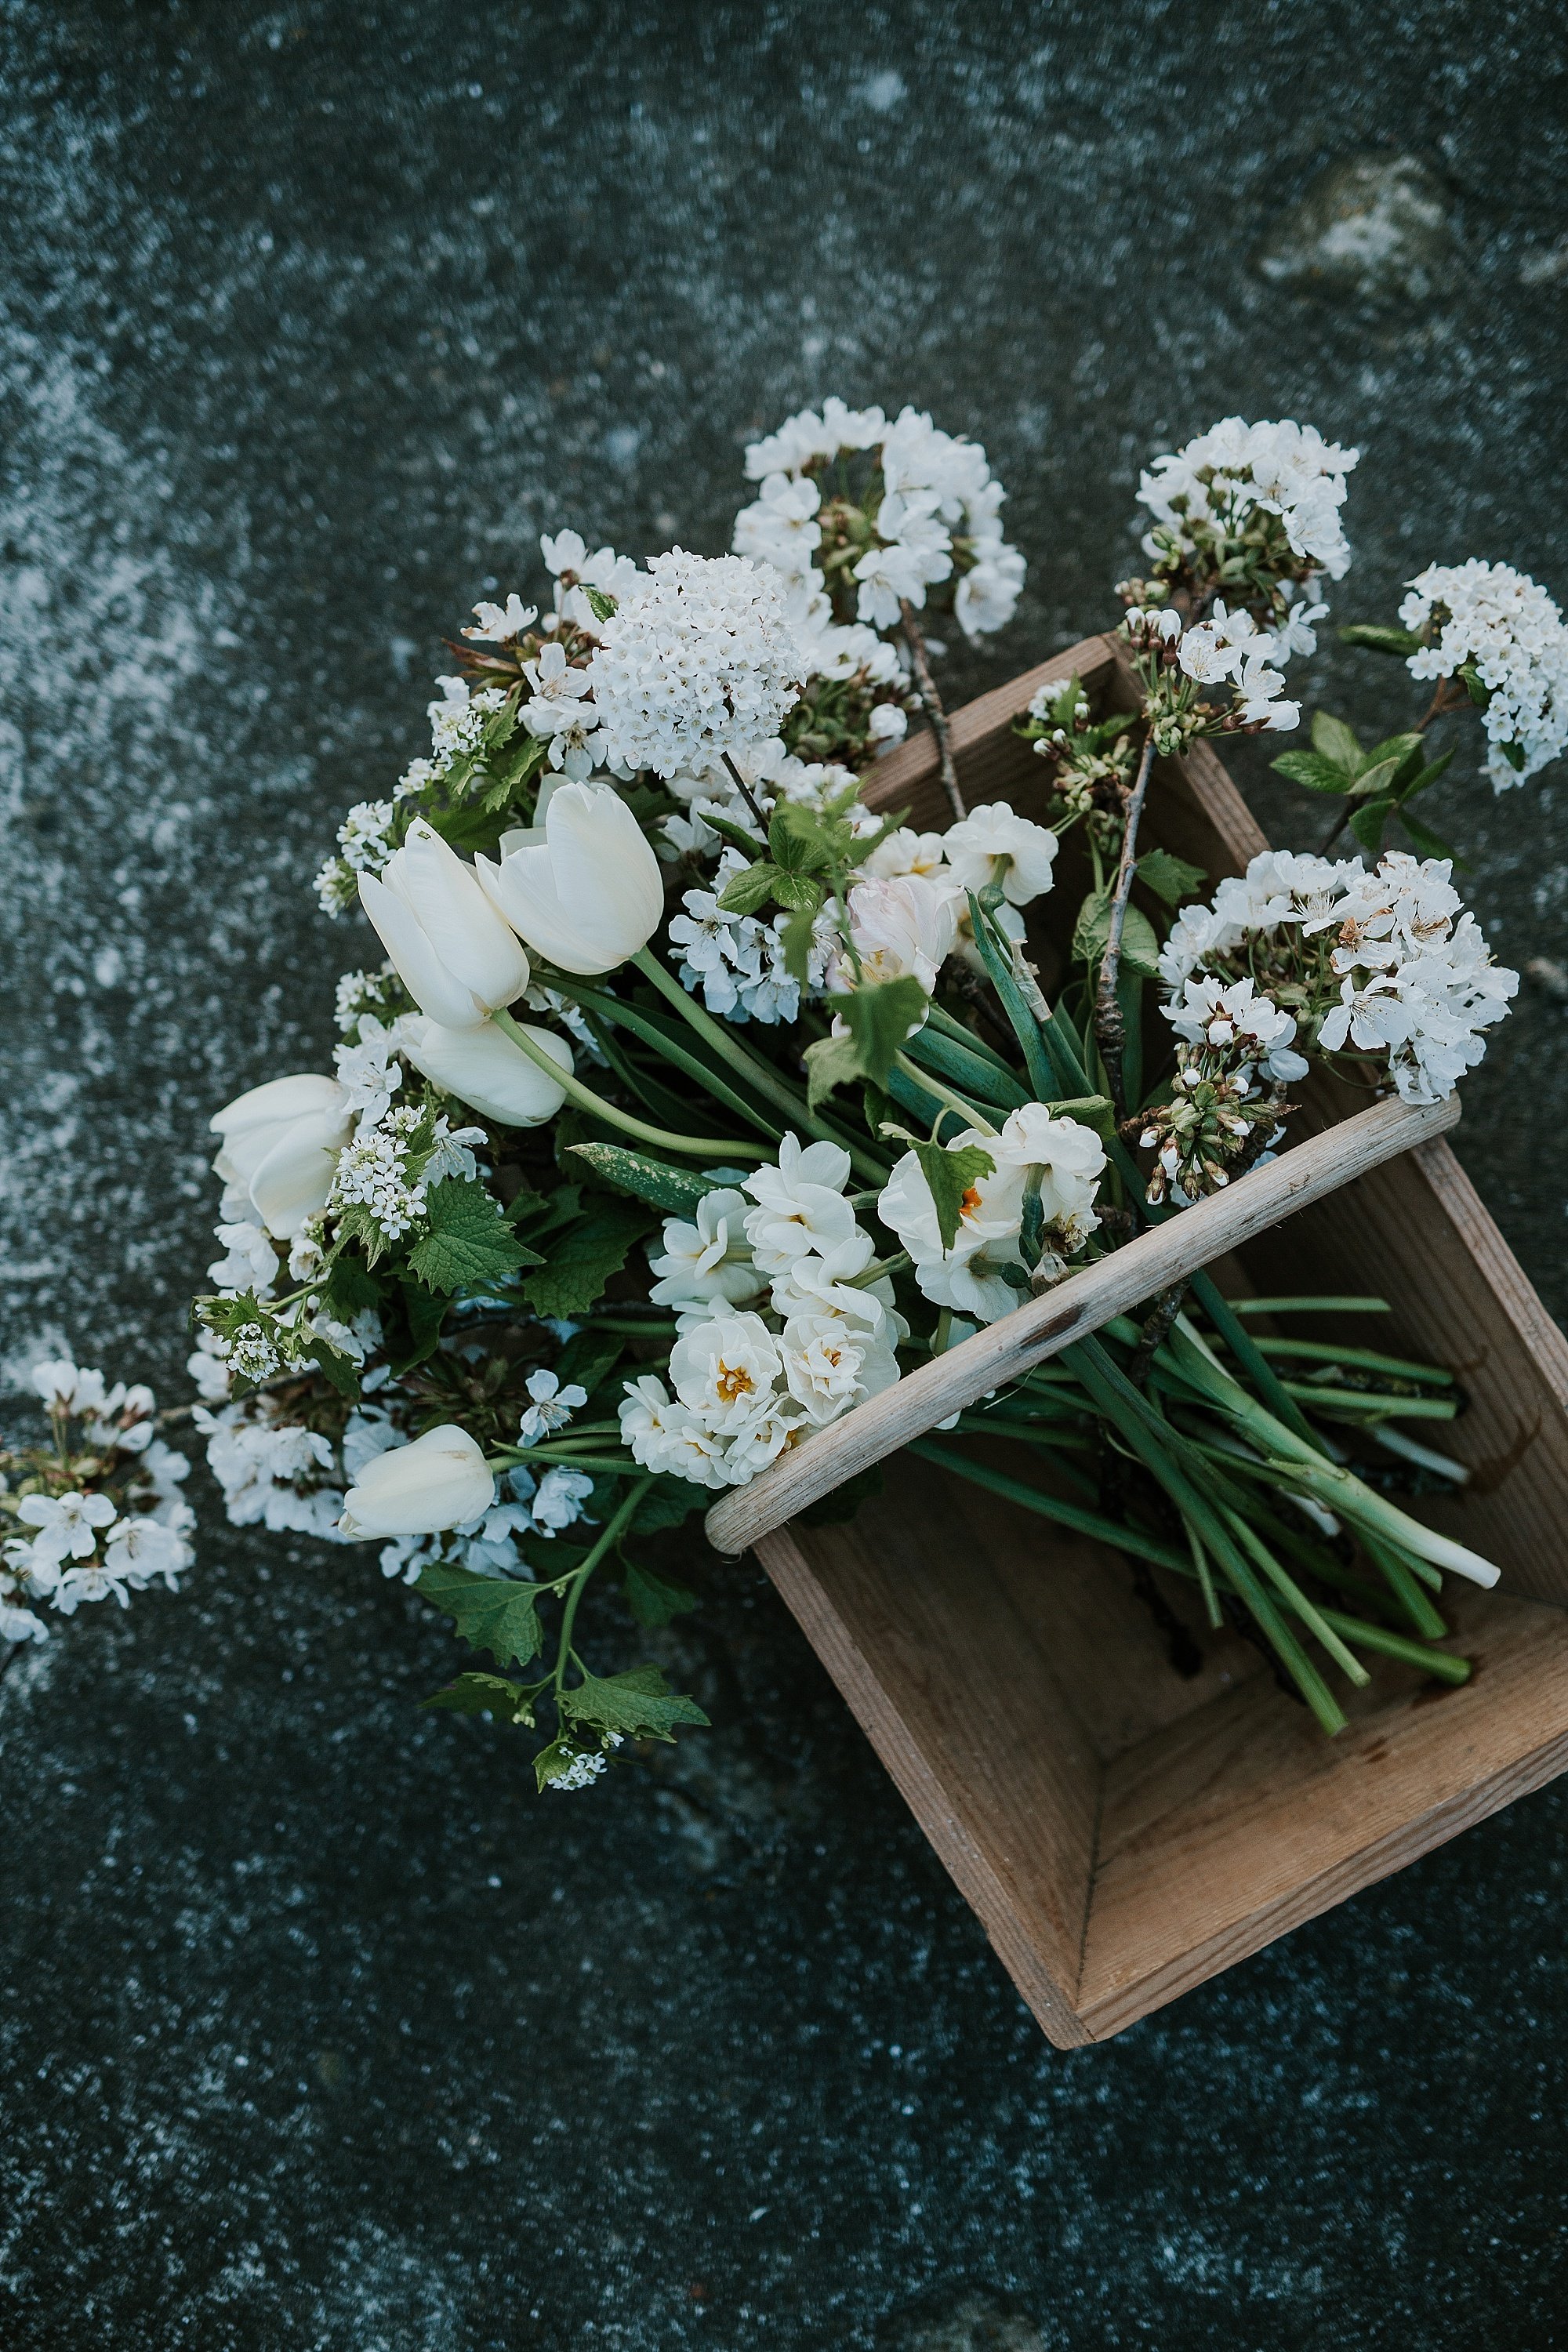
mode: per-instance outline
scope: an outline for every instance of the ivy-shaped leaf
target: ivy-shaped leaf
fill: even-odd
[[[560,1692],[560,1712],[570,1720],[632,1738],[654,1738],[671,1743],[675,1727],[681,1724],[706,1726],[710,1720],[692,1698],[670,1693],[662,1669],[648,1664],[606,1678],[585,1674],[581,1683]]]
[[[637,1564],[627,1563],[623,1588],[628,1608],[638,1624],[654,1630],[699,1607],[698,1597],[689,1590]]]
[[[525,1664],[538,1654],[541,1641],[534,1587],[527,1582],[480,1576],[450,1562],[437,1561],[424,1569],[417,1581],[417,1591],[437,1608],[453,1618],[458,1635],[473,1648],[489,1651],[500,1664]]]
[[[521,1286],[523,1297],[537,1315],[553,1318],[574,1317],[595,1302],[613,1276],[621,1270],[633,1245],[652,1229],[654,1218],[632,1203],[607,1200],[599,1202],[552,1240],[547,1259],[526,1276]]]
[[[436,1185],[426,1197],[430,1229],[410,1254],[410,1269],[433,1291],[445,1294],[485,1285],[539,1260],[538,1255],[517,1239],[500,1204],[478,1179],[449,1178]]]

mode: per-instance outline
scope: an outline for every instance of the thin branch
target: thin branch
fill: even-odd
[[[1125,1024],[1117,992],[1126,915],[1136,871],[1138,835],[1152,766],[1153,742],[1152,732],[1144,744],[1133,786],[1127,801],[1121,860],[1110,908],[1107,942],[1096,994],[1095,1024],[1097,1036],[1119,1119],[1127,1117],[1122,1072]]]
[[[900,615],[921,700],[937,744],[941,780],[955,821],[962,821],[968,813],[959,785],[952,746],[950,723],[931,671],[924,639],[909,600],[900,600]]]
[[[768,820],[750,787],[742,776],[731,754],[726,751],[722,755],[723,762],[762,832],[765,845],[768,835]]]

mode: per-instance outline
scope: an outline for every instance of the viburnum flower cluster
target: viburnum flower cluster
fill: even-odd
[[[597,721],[596,749],[606,765],[629,774],[644,768],[665,777],[772,738],[804,682],[805,661],[774,574],[741,556],[707,560],[676,550],[650,561],[647,572],[604,625],[602,642],[586,672]]]
[[[195,1518],[182,1492],[190,1463],[160,1437],[154,1393],[143,1384],[107,1383],[101,1371],[47,1358],[32,1366],[26,1384],[49,1418],[50,1443],[0,1449],[0,1644],[47,1639],[48,1612],[71,1617],[81,1605],[111,1598],[126,1608],[131,1593],[160,1582],[174,1591],[195,1559],[190,1536]]]
[[[1407,656],[1406,667],[1415,679],[1450,679],[1470,671],[1484,691],[1482,721],[1489,744],[1487,772],[1498,792],[1521,782],[1561,754],[1568,741],[1568,629],[1557,603],[1533,581],[1510,565],[1472,560],[1458,566],[1431,565],[1411,582],[1398,616],[1404,628],[1430,640]]]

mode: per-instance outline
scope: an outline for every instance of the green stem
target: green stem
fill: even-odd
[[[491,1019],[506,1036],[560,1087],[568,1099],[597,1119],[656,1148],[718,1161],[742,1157],[767,1162],[774,1156],[774,1148],[752,1141],[679,1135],[647,1123],[618,1108],[564,1070],[504,1010],[491,1014]]]
[[[571,1637],[577,1608],[587,1580],[630,1521],[652,1478],[645,1476],[636,1483],[577,1570],[563,1608],[553,1680],[556,1695],[560,1695],[571,1651]]]
[[[985,1135],[994,1136],[999,1130],[979,1109],[933,1075],[919,1066],[901,1050],[893,1055],[894,1066],[923,1092],[962,1118],[965,1126]]]
[[[702,1039],[762,1096],[808,1133],[847,1150],[856,1172],[868,1181],[886,1174],[881,1163],[860,1145],[841,1138],[829,1125],[810,1109],[804,1097],[761,1058],[750,1053],[726,1026],[700,1006],[646,946],[631,958],[632,964],[671,1003]]]

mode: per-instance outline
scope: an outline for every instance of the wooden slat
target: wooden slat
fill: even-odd
[[[732,1490],[710,1509],[705,1523],[709,1540],[721,1552],[739,1553],[797,1512],[993,1390],[1004,1386],[1108,1322],[1378,1164],[1454,1125],[1460,1113],[1458,1096],[1423,1107],[1386,1100],[1333,1126],[1093,1263],[908,1376],[786,1453],[747,1486]]]

